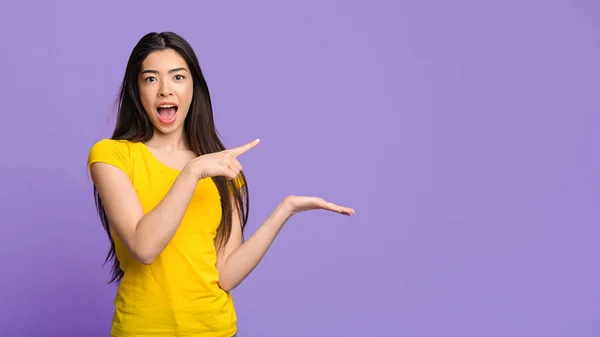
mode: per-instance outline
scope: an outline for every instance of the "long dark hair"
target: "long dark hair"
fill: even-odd
[[[144,110],[139,96],[138,77],[141,70],[142,63],[151,52],[160,50],[171,49],[179,53],[185,60],[189,67],[193,78],[194,92],[189,111],[184,123],[184,128],[191,150],[199,155],[226,150],[216,130],[208,87],[200,67],[196,54],[188,42],[180,36],[172,32],[164,32],[160,33],[152,32],[142,37],[132,51],[128,61],[118,97],[116,102],[118,113],[112,139],[136,142],[146,142],[153,136],[154,127]],[[249,205],[249,198],[248,187],[244,174],[240,173],[239,182],[243,183],[243,187],[236,186],[224,177],[212,177],[221,196],[222,218],[217,231],[216,244],[221,247],[228,241],[232,228],[232,212],[234,208],[238,213],[244,230],[248,219]],[[118,282],[122,279],[124,273],[120,267],[120,262],[116,256],[115,245],[110,229],[110,225],[96,186],[94,186],[94,197],[97,210],[102,224],[110,241],[110,247],[104,263],[112,262],[111,277],[109,283]],[[235,200],[231,202],[230,196]]]

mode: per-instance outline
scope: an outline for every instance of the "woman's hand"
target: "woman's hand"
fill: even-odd
[[[282,203],[282,207],[288,211],[292,215],[302,212],[312,210],[326,210],[346,215],[351,215],[355,214],[354,209],[338,205],[328,202],[323,199],[318,197],[306,196],[300,196],[290,195],[284,199]]]
[[[242,170],[242,165],[237,159],[238,156],[245,153],[254,147],[259,143],[259,139],[258,139],[239,147],[200,156],[192,160],[186,165],[186,169],[192,172],[199,180],[211,177],[223,176],[230,180],[232,180],[236,178]]]

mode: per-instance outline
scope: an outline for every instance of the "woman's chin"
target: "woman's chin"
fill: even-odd
[[[163,134],[168,134],[172,133],[177,132],[181,129],[182,124],[176,121],[166,124],[159,121],[153,121],[154,128]]]

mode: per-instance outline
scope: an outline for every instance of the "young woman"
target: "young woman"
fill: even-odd
[[[248,187],[239,158],[258,144],[258,139],[236,148],[225,149],[215,129],[209,91],[196,56],[191,46],[177,34],[167,32],[146,34],[134,48],[127,64],[119,99],[117,122],[112,137],[95,142],[89,153],[88,165],[94,186],[94,195],[100,218],[111,244],[107,259],[113,263],[111,282],[119,283],[112,323],[111,336],[158,336],[229,337],[237,335],[236,315],[230,291],[240,284],[258,264],[287,220],[298,212],[321,209],[348,215],[355,214],[353,209],[336,205],[317,197],[287,196],[251,238],[244,242],[243,233],[248,217]]]

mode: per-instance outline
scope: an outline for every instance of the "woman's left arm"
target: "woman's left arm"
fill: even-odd
[[[303,211],[322,209],[348,215],[355,214],[353,209],[336,205],[317,197],[287,196],[278,206],[267,219],[247,241],[242,244],[241,221],[235,208],[232,217],[232,229],[230,237],[227,243],[217,251],[217,268],[219,272],[219,286],[226,291],[230,291],[236,287],[253,271],[264,256],[280,231],[291,216]]]

